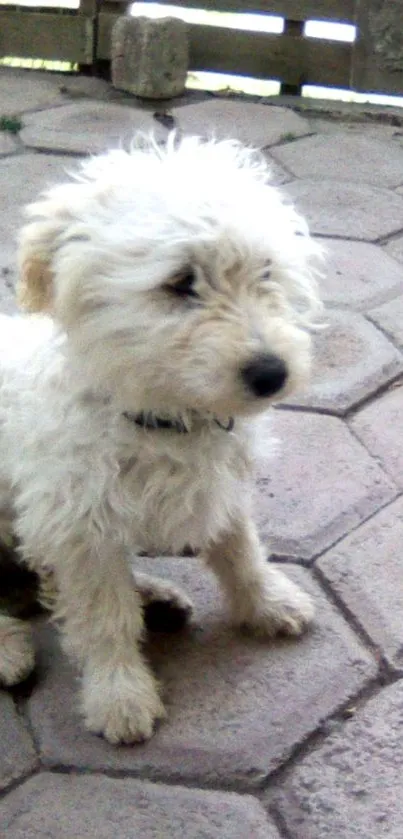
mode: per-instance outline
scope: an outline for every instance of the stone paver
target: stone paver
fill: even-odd
[[[18,143],[13,134],[6,130],[0,130],[0,155],[10,154],[15,151],[18,147]]]
[[[114,835],[121,839],[175,839],[182,836],[187,839],[243,839],[247,835],[259,839],[279,839],[279,834],[274,824],[266,815],[262,806],[251,796],[197,790],[139,782],[132,779],[116,779],[106,777],[41,773],[9,795],[0,812],[0,833],[13,839],[94,839],[110,839]]]
[[[37,764],[37,757],[33,743],[26,726],[17,713],[11,696],[0,691],[0,790],[4,789],[10,784],[32,771]]]
[[[368,241],[374,241],[403,228],[403,197],[387,190],[363,184],[351,184],[329,180],[321,181],[305,179],[302,181],[294,182],[287,186],[287,192],[296,203],[299,209],[306,217],[313,233],[331,237],[336,236]]]
[[[37,621],[38,681],[24,687],[19,701],[0,693],[0,834],[15,839],[85,839],[90,837],[220,839],[252,836],[258,839],[401,839],[403,828],[401,782],[403,714],[402,595],[400,554],[403,537],[403,461],[402,452],[403,378],[403,144],[396,126],[397,109],[388,111],[395,124],[371,123],[342,122],[350,106],[341,106],[338,120],[313,119],[309,102],[306,119],[293,112],[294,98],[277,106],[192,92],[156,108],[115,90],[104,80],[82,76],[27,72],[0,68],[0,116],[20,116],[23,127],[17,136],[0,131],[0,311],[14,311],[15,252],[22,207],[45,187],[77,169],[79,155],[130,142],[138,128],[163,140],[170,126],[163,112],[168,107],[180,132],[236,138],[263,149],[273,169],[273,183],[282,185],[328,250],[328,267],[322,286],[330,328],[316,335],[316,359],[311,388],[265,418],[257,442],[256,515],[266,553],[285,560],[283,570],[313,594],[318,609],[315,625],[301,640],[258,641],[233,632],[215,578],[195,559],[140,559],[138,565],[182,584],[196,602],[194,618],[189,628],[174,635],[149,635],[145,651],[164,687],[168,717],[148,744],[117,748],[85,732],[79,713],[77,675],[60,650],[57,634],[44,620]],[[272,433],[281,441],[273,454]],[[289,560],[312,566],[304,569]]]
[[[277,186],[280,186],[289,182],[294,178],[272,157],[268,151],[264,151],[264,155],[270,167],[271,171],[272,179],[272,183]]]
[[[403,832],[403,799],[401,793],[401,769],[403,761],[403,679],[386,688],[358,712],[355,719],[345,722],[344,727],[329,736],[324,744],[305,759],[285,784],[284,791],[276,799],[291,839],[365,839],[401,839]]]
[[[403,262],[403,237],[398,237],[394,239],[385,246],[385,250],[394,258],[400,262]]]
[[[385,332],[400,349],[403,350],[403,295],[400,296],[372,310],[368,313],[368,317]],[[403,284],[403,276],[402,281]]]
[[[361,311],[366,310],[371,306],[375,306],[383,302],[390,297],[394,297],[402,291],[403,283],[403,267],[378,246],[369,243],[332,239],[321,240],[326,252],[326,266],[323,278],[320,284],[320,291],[324,301],[328,305]]]
[[[327,329],[316,333],[314,342],[315,350],[315,358],[311,382],[304,392],[299,393],[287,400],[287,404],[307,406],[318,409],[322,409],[341,415],[403,371],[403,356],[383,334],[359,314],[333,310],[326,314]]]
[[[403,625],[401,614],[403,586],[402,579],[403,509],[403,499],[400,498],[380,512],[344,539],[334,548],[318,560],[317,565],[337,595],[344,603],[382,653],[394,667],[403,669]]]
[[[40,110],[62,104],[66,102],[66,97],[61,91],[66,79],[66,75],[41,72],[33,73],[18,69],[2,67],[0,79],[0,115],[9,116],[19,115],[27,111]]]
[[[41,191],[49,186],[67,178],[68,173],[78,171],[78,161],[67,156],[29,153],[23,156],[17,155],[0,160],[0,192],[1,196],[0,215],[0,301],[4,298],[9,312],[13,306],[11,289],[15,283],[16,275],[16,260],[17,238],[20,227],[23,222],[23,209],[26,204],[36,199]]]
[[[241,788],[254,788],[327,716],[361,689],[376,672],[376,666],[345,623],[312,582],[309,571],[288,566],[286,572],[314,595],[317,605],[317,621],[314,629],[299,641],[280,639],[268,642],[246,638],[231,630],[214,578],[200,566],[200,559],[142,560],[136,566],[177,581],[194,599],[196,611],[192,628],[183,634],[162,637],[149,644],[147,652],[164,687],[168,717],[148,744],[117,749],[83,731],[77,712],[76,682],[69,666],[60,654],[53,636],[45,632],[39,639],[39,648],[48,647],[40,671],[44,676],[29,701],[29,714],[44,763],[49,767],[62,764],[74,767],[131,771],[155,779],[227,785],[240,784]]]
[[[345,133],[334,136],[317,135],[282,145],[273,150],[273,156],[298,178],[311,178],[320,181],[333,177],[337,182],[364,183],[385,187],[396,187],[403,183],[403,147],[389,142],[383,142],[367,136],[364,131],[360,136]]]
[[[295,411],[278,410],[271,421],[272,431],[279,441],[278,453],[272,454],[269,435],[262,430],[258,448],[257,469],[258,475],[257,514],[261,535],[276,556],[296,557],[307,560],[327,547],[395,496],[397,490],[393,483],[358,441],[353,437],[340,419],[324,415]]]
[[[401,383],[393,387],[381,397],[362,409],[351,421],[351,427],[370,453],[383,467],[401,489],[403,488],[403,457],[402,434],[403,398],[403,387]]]
[[[27,147],[58,152],[74,152],[80,154],[102,152],[112,147],[129,146],[136,132],[140,131],[154,134],[157,140],[162,140],[167,134],[166,129],[153,118],[152,114],[138,107],[124,106],[97,101],[85,100],[36,114],[29,114],[24,117],[24,127],[20,134],[21,139]]]
[[[279,142],[286,137],[298,137],[310,132],[309,124],[306,120],[288,109],[244,102],[240,109],[236,101],[214,100],[172,109],[178,128],[185,133],[197,134],[203,136],[214,136],[218,138],[234,138],[257,147],[269,147]]]

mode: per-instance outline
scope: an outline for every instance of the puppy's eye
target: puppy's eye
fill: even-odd
[[[266,266],[263,271],[261,277],[262,281],[266,281],[270,280],[271,276],[271,266]]]
[[[197,298],[199,296],[195,288],[196,280],[196,273],[191,269],[189,269],[181,275],[178,279],[171,283],[166,287],[177,296],[186,298],[189,297],[193,297]]]

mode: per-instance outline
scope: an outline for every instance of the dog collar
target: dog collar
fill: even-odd
[[[191,430],[180,416],[172,419],[159,417],[151,412],[144,412],[134,413],[124,411],[123,415],[128,421],[134,423],[142,428],[150,430],[173,430],[179,433],[186,434]],[[219,419],[213,416],[206,421],[215,423],[218,427],[227,432],[233,431],[234,426],[234,419],[229,417],[227,424],[222,423]]]

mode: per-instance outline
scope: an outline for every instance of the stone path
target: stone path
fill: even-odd
[[[258,839],[401,839],[403,832],[401,781],[403,758],[403,447],[403,130],[396,124],[328,120],[302,116],[276,105],[190,94],[169,107],[173,120],[182,131],[235,136],[260,146],[273,164],[274,176],[309,219],[312,230],[327,245],[329,266],[322,292],[328,307],[329,328],[318,336],[316,370],[310,390],[274,410],[275,431],[283,444],[270,464],[263,440],[257,483],[257,513],[262,537],[272,548],[274,561],[286,563],[288,573],[310,590],[317,603],[317,622],[301,642],[278,640],[267,645],[230,632],[215,581],[194,559],[155,559],[156,573],[182,582],[197,604],[193,625],[182,634],[149,639],[148,654],[165,687],[169,718],[147,745],[117,748],[83,732],[76,707],[75,678],[52,630],[42,621],[37,621],[38,679],[21,690],[0,694],[0,834],[12,839],[107,839],[111,838]],[[0,70],[0,116],[18,116],[22,126],[17,134],[0,131],[0,308],[14,312],[15,235],[21,220],[21,207],[42,188],[76,167],[76,158],[129,139],[134,130],[153,128],[162,139],[172,119],[154,117],[153,109],[110,90],[102,81]]]

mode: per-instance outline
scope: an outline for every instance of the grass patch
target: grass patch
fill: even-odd
[[[23,125],[21,120],[15,116],[0,116],[0,131],[8,132],[12,134],[17,134],[21,129]]]

